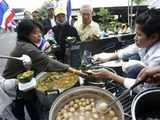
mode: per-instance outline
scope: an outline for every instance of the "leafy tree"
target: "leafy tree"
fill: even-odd
[[[99,20],[97,20],[101,23],[100,24],[101,29],[105,31],[108,30],[114,31],[114,29],[118,22],[117,19],[115,19],[113,15],[111,15],[109,11],[107,10],[109,9],[104,8],[100,8],[100,10],[101,11],[97,12],[98,17],[99,15]]]
[[[139,5],[147,0],[133,0],[133,2],[137,4],[138,5]]]

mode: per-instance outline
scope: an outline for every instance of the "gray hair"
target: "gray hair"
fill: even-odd
[[[88,5],[82,5],[80,9],[81,14],[83,11],[91,11],[92,14],[93,10],[92,6],[87,4]]]

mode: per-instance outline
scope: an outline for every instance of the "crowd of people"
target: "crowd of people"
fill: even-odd
[[[42,20],[40,16],[38,11],[33,11],[32,14],[26,11],[24,14],[24,18],[18,25],[16,29],[17,35],[17,39],[16,46],[10,55],[15,57],[19,57],[23,55],[24,54],[28,55],[32,60],[32,65],[31,69],[34,70],[35,74],[36,75],[41,72],[46,71],[44,72],[59,71],[67,71],[75,73],[79,71],[75,69],[66,64],[64,64],[65,43],[65,39],[70,36],[76,37],[75,38],[80,41],[80,37],[78,32],[77,31],[73,26],[69,25],[67,21],[66,20],[66,11],[62,8],[58,8],[54,9],[51,5],[49,8],[48,6],[48,18]],[[14,84],[9,84],[12,90],[14,88],[16,89],[14,90],[16,94],[14,99],[13,99],[11,108],[14,115],[16,119],[21,120],[25,120],[25,115],[24,106],[26,107],[27,111],[28,112],[31,119],[32,120],[40,120],[39,108],[40,109],[36,103],[35,105],[35,101],[38,101],[36,95],[35,91],[34,89],[24,93],[17,88],[14,87],[17,85],[17,81],[16,78],[18,74],[26,71],[26,69],[23,65],[22,62],[14,60],[8,60],[7,64],[3,73],[3,76],[8,82],[12,80]],[[60,62],[51,58],[46,54],[44,52],[43,46],[47,47],[48,46],[47,42],[44,37],[45,34],[51,30],[53,32],[53,36],[56,42],[60,45],[60,49],[55,54],[57,58]],[[29,99],[25,97],[20,97],[24,95],[22,94],[30,94],[31,97]],[[89,25],[91,22],[91,17],[89,12],[90,19],[89,23],[85,22]],[[6,82],[3,79],[2,84]],[[84,22],[88,20],[89,19],[85,19]],[[8,104],[12,102],[10,102],[8,102]],[[87,7],[91,8],[90,6]],[[7,83],[6,86],[8,85]]]
[[[53,8],[53,6],[48,6],[48,18],[42,20],[38,11],[35,11],[31,14],[26,12],[24,19],[18,25],[16,29],[17,35],[17,39],[16,46],[10,55],[16,57],[20,57],[24,54],[28,55],[32,60],[32,64],[31,69],[35,71],[35,75],[39,74],[40,72],[67,71],[75,73],[79,71],[71,67],[65,63],[65,46],[67,37],[75,37],[79,41],[86,41],[99,40],[100,34],[100,28],[98,24],[92,20],[93,8],[89,5],[83,5],[80,9],[80,13],[82,18],[74,23],[74,26],[69,25],[66,19],[66,11],[62,8]],[[159,53],[160,49],[160,41],[159,43],[160,35],[160,9],[149,9],[143,13],[138,16],[135,21],[135,30],[136,34],[135,39],[135,44],[133,44],[124,49],[120,50],[109,57],[108,56],[104,59],[96,57],[96,61],[100,63],[109,61],[111,60],[128,58],[136,54],[139,56],[140,60],[143,64],[135,64],[129,67],[132,69],[126,70],[129,78],[117,75],[109,71],[95,72],[93,70],[93,74],[96,77],[110,78],[118,82],[123,84],[126,88],[130,88],[137,80],[146,80],[142,88],[146,89],[160,86],[160,57]],[[1,106],[0,112],[3,113],[7,107],[11,104],[13,114],[16,120],[25,120],[25,115],[24,106],[25,106],[29,115],[32,120],[40,120],[39,108],[36,102],[38,102],[35,89],[25,92],[31,96],[29,99],[21,96],[25,93],[16,88],[18,81],[16,78],[18,74],[26,71],[26,68],[24,67],[22,62],[11,59],[7,61],[7,63],[1,79],[0,77],[0,95],[5,96],[0,98],[0,104],[3,108]],[[52,31],[52,34],[56,42],[60,46],[59,50],[55,53],[57,60],[51,58],[44,52],[46,48],[51,45],[45,40],[44,35],[50,31]],[[10,96],[14,96],[14,98],[10,98]],[[5,105],[3,104],[5,101]]]

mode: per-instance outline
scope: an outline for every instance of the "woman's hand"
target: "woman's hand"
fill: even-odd
[[[114,73],[108,70],[103,70],[101,71],[92,71],[92,73],[95,77],[104,78],[112,78],[112,77]]]
[[[106,59],[101,58],[97,58],[94,63],[96,64],[100,64],[110,61],[107,57]]]
[[[155,83],[159,82],[160,84],[160,66],[156,66],[158,67],[147,67],[143,69],[142,69],[137,78],[139,80],[144,80],[150,83]]]
[[[88,77],[88,75],[79,70],[78,70],[74,68],[70,67],[69,66],[68,71],[73,73],[82,77]]]
[[[95,63],[100,64],[100,63],[104,63],[109,61],[118,59],[118,57],[117,53],[102,53],[104,52],[97,54],[93,56],[93,58],[95,61]]]

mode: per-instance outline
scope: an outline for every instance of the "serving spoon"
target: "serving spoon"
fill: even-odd
[[[21,57],[17,57],[7,56],[0,55],[0,58],[5,59],[12,59],[22,61],[25,68],[29,69],[31,67],[32,63],[31,59],[28,55],[24,55],[24,53]]]
[[[109,103],[105,100],[101,99],[97,100],[96,103],[96,108],[98,112],[103,113],[107,113],[116,102],[119,101],[119,100],[127,95],[128,95],[128,93],[140,84],[144,82],[142,79],[142,81],[138,80],[137,81],[131,88],[124,91],[120,96],[115,98],[114,100]]]

